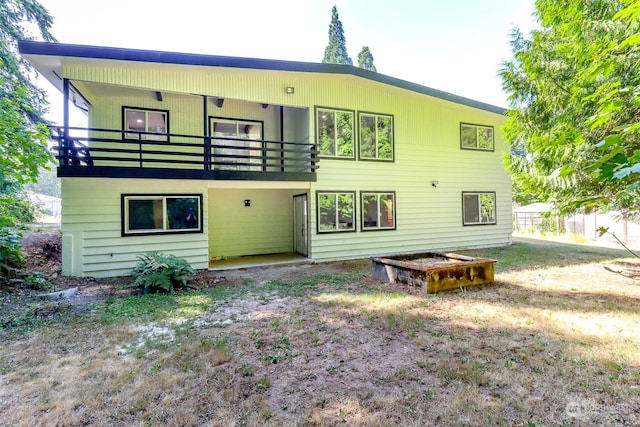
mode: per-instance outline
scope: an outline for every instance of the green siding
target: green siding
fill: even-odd
[[[312,185],[313,190],[396,191],[396,230],[354,233],[342,235],[312,235],[312,257],[317,260],[356,258],[378,254],[423,251],[429,249],[455,249],[509,244],[511,237],[511,181],[502,164],[502,153],[504,147],[499,128],[504,121],[503,116],[437,100],[428,103],[429,98],[408,96],[403,104],[383,109],[367,108],[367,110],[394,115],[395,133],[395,162],[391,164],[357,161],[322,160],[317,182]],[[462,227],[461,191],[495,191],[497,199],[497,225]],[[479,123],[496,126],[496,152],[460,150],[459,122]],[[316,198],[311,197],[312,230],[315,230]],[[369,99],[374,106],[377,98],[385,92],[372,92]],[[433,180],[440,181],[437,188],[430,186]],[[360,217],[360,206],[358,202],[357,212]],[[349,106],[357,109],[363,107]]]
[[[146,64],[116,61],[72,59],[65,62],[63,69],[65,77],[86,82],[85,86],[90,92],[96,87],[92,82],[162,91],[165,101],[157,102],[150,92],[145,92],[144,99],[122,97],[117,94],[105,97],[96,90],[88,95],[95,100],[92,113],[102,117],[91,126],[106,127],[120,126],[121,105],[169,109],[171,132],[202,134],[202,99],[189,94],[203,94],[226,98],[222,109],[210,104],[209,115],[265,121],[265,139],[279,139],[279,118],[273,105],[285,105],[285,135],[298,135],[314,142],[314,106],[322,106],[394,116],[394,163],[321,159],[316,182],[309,184],[310,256],[318,261],[353,258],[389,253],[504,245],[511,241],[511,181],[502,164],[502,152],[506,149],[500,131],[504,116],[350,75],[198,67],[166,64]],[[203,266],[205,258],[291,251],[292,247],[291,222],[291,195],[301,193],[282,183],[265,183],[246,182],[229,189],[219,183],[205,183],[210,189],[207,194],[208,232],[186,247],[167,235],[145,240],[187,254]],[[397,230],[360,232],[360,203],[356,205],[358,232],[316,235],[316,191],[320,190],[341,191],[363,191],[395,191]],[[93,208],[82,208],[80,196],[65,196],[65,227],[80,236],[85,253],[83,273],[106,271],[109,265],[89,248],[104,243],[109,249],[120,240],[125,243],[112,265],[131,265],[130,257],[139,249],[136,242],[119,238],[119,212],[107,201]],[[462,227],[462,191],[496,191],[497,225]],[[460,150],[460,122],[495,126],[495,152]],[[183,181],[179,187],[182,192],[195,192],[204,185],[197,181]],[[162,188],[158,180],[135,182],[142,188]],[[252,199],[252,208],[244,208],[243,199]],[[295,94],[285,94],[286,86],[295,86]],[[81,193],[82,185],[75,184],[72,194]],[[440,182],[436,189],[431,186],[432,179]],[[271,105],[266,109],[260,108],[262,103]],[[128,181],[119,187],[129,188]]]
[[[204,207],[207,202],[206,182],[167,180],[155,180],[62,178],[62,189],[63,273],[67,275],[105,277],[127,274],[138,261],[136,255],[153,250],[169,253],[185,258],[196,269],[208,268],[207,247],[207,208],[204,209],[204,233],[121,237],[121,193],[202,193]]]
[[[209,245],[211,258],[230,257],[249,255],[292,252],[293,248],[293,239],[292,196],[299,193],[299,190],[251,189],[209,189]],[[251,207],[245,207],[243,200],[251,200]]]

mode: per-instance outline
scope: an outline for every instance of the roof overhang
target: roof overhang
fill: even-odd
[[[263,59],[194,54],[108,47],[29,41],[22,40],[18,43],[19,51],[35,68],[39,72],[58,89],[62,91],[62,58],[81,58],[126,61],[163,64],[172,64],[196,66],[234,68],[279,71],[320,73],[351,75],[459,104],[499,114],[505,114],[504,108],[485,103],[449,93],[350,65],[329,64]]]

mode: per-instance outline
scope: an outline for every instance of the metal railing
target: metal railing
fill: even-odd
[[[237,171],[313,173],[318,168],[315,144],[294,142],[245,139],[227,137],[172,134],[92,128],[65,127],[51,127],[52,137],[57,144],[55,148],[60,167],[85,168],[97,167],[138,168],[189,169],[204,171],[217,170]]]

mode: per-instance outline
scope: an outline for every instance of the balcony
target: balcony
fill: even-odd
[[[90,177],[216,180],[291,181],[315,181],[318,164],[315,144],[238,138],[143,132],[139,131],[69,127],[52,127],[51,132],[59,164],[58,177]]]

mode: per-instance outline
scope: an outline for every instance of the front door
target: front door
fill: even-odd
[[[294,252],[308,257],[308,219],[307,208],[308,206],[306,194],[293,196],[293,206],[294,248]]]

